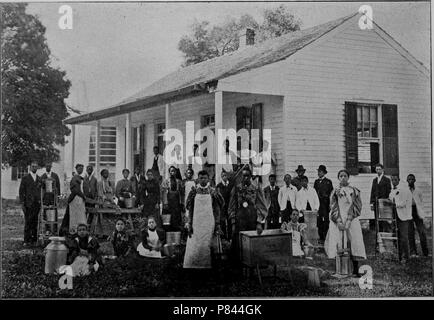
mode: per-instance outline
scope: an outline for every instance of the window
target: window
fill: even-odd
[[[386,105],[345,102],[345,128],[346,156],[347,168],[351,174],[368,173],[375,173],[375,164],[382,162],[387,170],[387,174],[398,173],[398,145],[397,122],[397,105]]]
[[[11,180],[14,181],[19,180],[23,177],[28,173],[28,167],[26,166],[13,166],[11,172],[12,170],[11,176]]]
[[[357,128],[358,150],[358,173],[375,173],[375,164],[380,162],[380,152],[381,142],[378,129],[378,113],[381,106],[368,104],[356,104],[357,114]]]
[[[115,172],[116,160],[116,127],[109,127],[103,126],[100,128],[99,155],[99,164],[100,168],[108,167],[110,173]],[[92,127],[89,140],[89,164],[95,167],[96,165],[96,127]]]

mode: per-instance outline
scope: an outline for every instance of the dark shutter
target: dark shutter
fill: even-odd
[[[243,107],[237,107],[236,112],[236,129],[237,133],[240,129],[246,128],[245,129],[249,130],[250,126],[251,125],[247,125],[247,121],[250,121],[250,108],[242,106]],[[241,137],[237,137],[237,151],[241,150]]]
[[[382,107],[383,147],[383,164],[385,168],[386,175],[399,174],[399,156],[398,133],[398,124],[397,109],[397,105],[389,105],[383,104]]]
[[[146,158],[145,139],[145,124],[141,124],[139,128],[139,143],[140,141],[139,150],[140,156],[139,161],[139,165],[142,170],[142,171],[145,175],[146,171],[146,167],[145,169],[146,162]]]
[[[358,149],[357,126],[357,110],[356,103],[349,102],[345,102],[345,136],[346,158],[346,168],[352,176],[358,174]]]
[[[11,171],[12,171],[11,180],[14,181],[18,180],[18,168],[16,166],[12,166]]]
[[[263,107],[262,103],[257,103],[259,104],[254,104],[253,103],[251,112],[252,116],[251,115],[252,123],[252,129],[259,129],[259,151],[260,153],[263,149]]]

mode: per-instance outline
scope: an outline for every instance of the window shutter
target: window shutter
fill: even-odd
[[[398,124],[397,109],[397,105],[388,105],[384,104],[382,107],[382,117],[383,121],[382,125],[383,129],[383,162],[385,169],[386,174],[390,175],[393,174],[399,174],[399,156],[398,133]]]
[[[351,175],[358,175],[358,148],[357,125],[357,111],[356,104],[351,102],[345,102],[345,135],[346,157],[346,167]]]
[[[11,180],[14,181],[18,180],[18,168],[16,166],[12,166],[11,169],[12,169],[11,172],[12,172],[11,176]]]
[[[262,103],[257,103],[259,104],[253,104],[251,110],[252,114],[251,119],[252,117],[252,129],[259,129],[259,151],[261,152],[263,149],[263,107]]]
[[[139,128],[139,141],[140,145],[139,148],[140,156],[139,161],[139,165],[142,170],[142,171],[145,175],[146,171],[146,167],[145,169],[146,162],[146,158],[145,139],[145,124],[141,124]]]
[[[238,107],[236,110],[236,128],[237,132],[241,129],[245,128],[246,129],[246,119],[250,113],[250,108],[242,106],[243,107]],[[237,150],[241,150],[241,138],[239,137],[237,137]]]

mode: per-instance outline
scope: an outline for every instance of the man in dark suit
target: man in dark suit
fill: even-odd
[[[291,180],[291,184],[297,188],[297,190],[300,190],[302,186],[301,185],[301,179],[305,177],[304,173],[305,175],[306,169],[302,166],[304,165],[298,165],[297,169],[295,171],[297,174],[298,175]]]
[[[142,194],[145,181],[145,177],[141,174],[141,170],[140,167],[136,167],[134,171],[134,173],[130,179],[132,183],[133,187],[133,192],[136,197],[136,206],[142,205],[143,204],[141,199],[145,196]],[[157,181],[159,181],[158,178]]]
[[[384,167],[382,164],[378,164],[374,167],[377,173],[377,177],[373,179],[371,190],[370,202],[371,206],[371,210],[374,210],[375,218],[374,220],[370,220],[370,229],[375,230],[376,221],[378,218],[378,207],[377,199],[388,199],[391,191],[391,180],[384,175]],[[381,224],[379,227],[382,228]]]
[[[333,190],[333,185],[331,180],[326,177],[327,171],[326,166],[320,165],[318,169],[317,168],[319,178],[315,180],[314,184],[314,188],[317,192],[320,204],[318,212],[317,223],[318,233],[319,237],[319,241],[322,245],[325,240],[328,231],[329,225],[330,200],[330,196]]]
[[[84,179],[83,180],[83,193],[85,194],[86,198],[92,199],[96,199],[98,194],[97,187],[97,180],[95,176],[94,175],[94,171],[92,166],[88,165],[86,169],[86,175]]]
[[[233,182],[229,180],[228,175],[226,171],[222,171],[221,175],[222,181],[218,183],[216,187],[217,191],[221,194],[224,200],[224,204],[222,208],[220,218],[221,218],[220,225],[223,232],[223,236],[229,241],[231,237],[231,233],[229,229],[230,225],[228,218],[228,209],[230,198],[231,192],[234,185]]]
[[[269,174],[269,185],[264,190],[264,196],[268,207],[267,226],[268,229],[279,229],[281,224],[279,220],[280,212],[279,201],[278,203],[279,188],[276,184],[276,174]]]
[[[38,164],[36,162],[32,162],[30,168],[30,172],[21,179],[19,190],[19,196],[22,207],[24,214],[25,221],[24,234],[24,246],[28,246],[37,242],[37,232],[38,216],[41,206],[40,202],[42,181],[40,177],[36,173],[38,168]]]
[[[52,168],[52,164],[50,163],[45,164],[46,171],[41,177],[42,183],[42,187],[45,191],[43,200],[45,205],[54,205],[54,199],[55,195],[60,195],[61,190],[60,187],[60,181],[59,177],[56,173],[51,170]],[[51,192],[49,187],[47,190],[47,186],[46,181],[48,180],[52,180],[51,187]]]

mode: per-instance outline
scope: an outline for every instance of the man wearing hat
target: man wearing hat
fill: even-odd
[[[296,190],[300,190],[302,186],[301,185],[301,178],[304,177],[304,174],[306,170],[303,166],[304,165],[298,165],[297,169],[295,171],[297,174],[297,176],[292,179],[291,184],[295,186],[298,189]]]
[[[328,231],[329,225],[330,198],[333,188],[332,181],[326,177],[327,171],[326,166],[320,165],[317,170],[318,172],[318,179],[314,183],[314,188],[317,192],[320,204],[318,212],[317,221],[317,225],[319,237],[319,242],[323,244],[325,240]]]

